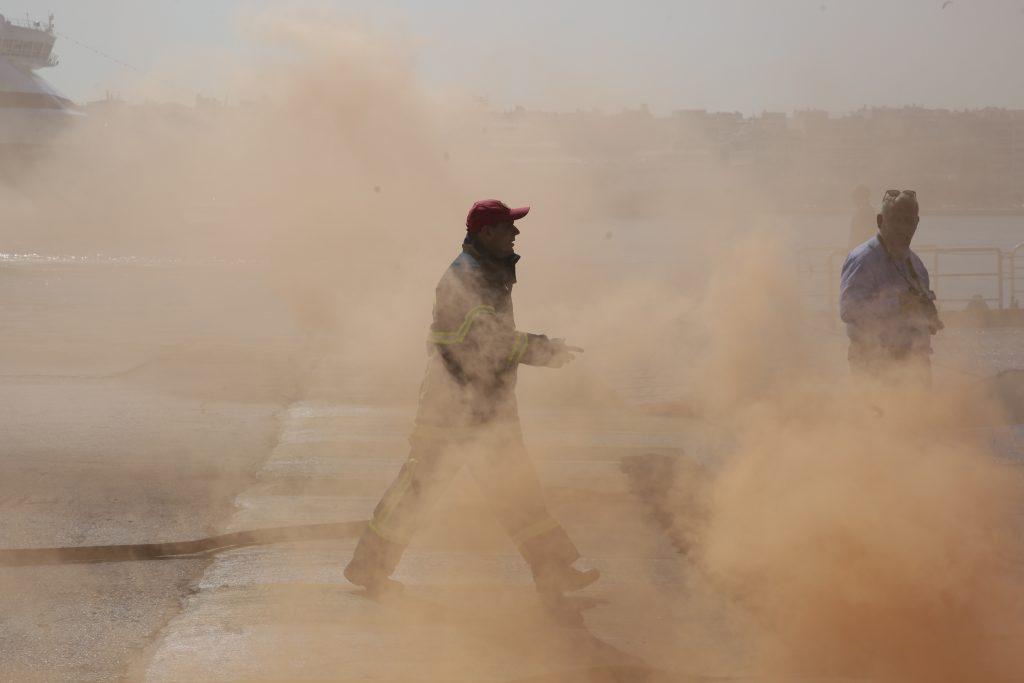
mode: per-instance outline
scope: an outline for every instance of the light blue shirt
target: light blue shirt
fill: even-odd
[[[892,351],[898,349],[929,353],[931,349],[929,322],[922,314],[904,311],[900,297],[916,287],[926,292],[930,291],[929,275],[921,259],[910,250],[908,259],[897,260],[891,257],[877,235],[850,251],[842,267],[840,289],[840,317],[846,324],[847,333],[852,343],[875,346]]]

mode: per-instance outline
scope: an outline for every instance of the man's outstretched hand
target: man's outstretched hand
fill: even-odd
[[[560,368],[575,359],[576,354],[580,354],[585,351],[580,347],[567,345],[564,339],[557,338],[550,340],[551,357],[547,365],[554,368]]]

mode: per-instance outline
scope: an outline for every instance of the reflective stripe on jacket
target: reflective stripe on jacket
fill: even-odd
[[[492,421],[518,421],[514,390],[518,364],[544,364],[551,354],[548,337],[516,331],[511,295],[512,288],[516,281],[515,270],[518,254],[505,259],[490,258],[467,239],[460,254],[445,272],[436,288],[432,325],[427,340],[429,357],[427,373],[422,386],[417,422],[424,425],[462,427],[473,426]]]

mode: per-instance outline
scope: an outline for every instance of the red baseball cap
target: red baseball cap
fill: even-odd
[[[510,208],[501,201],[494,199],[476,201],[467,215],[466,224],[468,233],[475,233],[487,226],[509,221],[514,221],[524,217],[529,211],[531,207]]]

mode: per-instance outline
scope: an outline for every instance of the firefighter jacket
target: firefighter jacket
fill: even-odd
[[[511,294],[516,279],[517,255],[497,259],[480,250],[468,236],[462,252],[447,269],[436,288],[432,325],[428,337],[428,367],[420,392],[417,426],[449,429],[470,428],[493,422],[518,423],[515,390],[518,364],[547,365],[558,350],[546,336],[516,331]]]

